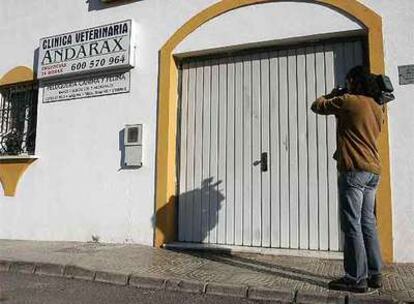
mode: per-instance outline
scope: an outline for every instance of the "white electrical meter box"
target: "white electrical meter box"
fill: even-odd
[[[142,124],[134,124],[132,125],[125,125],[124,144],[125,157],[124,158],[124,165],[127,167],[142,167],[142,132],[143,128]]]

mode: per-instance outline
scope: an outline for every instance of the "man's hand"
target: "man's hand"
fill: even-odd
[[[333,115],[338,116],[341,114],[343,102],[344,102],[344,97],[342,96],[336,96],[332,97],[324,96],[320,96],[316,101],[312,103],[311,108],[312,111],[318,114],[327,115]]]
[[[335,97],[345,95],[343,94],[347,93],[347,89],[346,88],[338,87],[334,87],[330,94],[325,95],[325,96],[326,99],[330,99]]]

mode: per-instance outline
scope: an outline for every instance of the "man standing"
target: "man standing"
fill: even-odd
[[[338,184],[340,207],[341,229],[344,233],[344,264],[345,276],[329,283],[330,289],[358,292],[366,292],[368,287],[375,288],[381,287],[381,274],[382,262],[375,218],[375,198],[381,170],[377,142],[383,121],[383,109],[376,101],[380,94],[380,89],[374,77],[362,67],[358,66],[350,70],[346,77],[348,91],[335,89],[329,94],[319,98],[310,106],[313,112],[323,115],[335,115],[337,119],[337,150],[334,155],[339,173]]]

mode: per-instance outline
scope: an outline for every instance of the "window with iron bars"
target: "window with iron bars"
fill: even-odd
[[[0,87],[0,156],[15,155],[34,155],[35,151],[36,122],[37,120],[37,102],[38,90],[35,84],[31,83],[29,84],[21,84],[4,87]]]

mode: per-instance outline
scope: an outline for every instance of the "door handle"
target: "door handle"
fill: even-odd
[[[263,172],[267,172],[268,170],[268,154],[267,152],[263,152],[262,154],[261,152],[261,162],[260,160],[261,166],[261,171]]]

